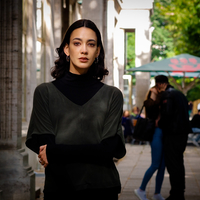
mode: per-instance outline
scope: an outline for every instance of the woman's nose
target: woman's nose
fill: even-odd
[[[83,54],[87,54],[88,53],[87,49],[87,45],[82,45],[81,53]]]

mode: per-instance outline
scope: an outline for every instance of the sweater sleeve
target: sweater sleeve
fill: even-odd
[[[121,138],[117,135],[116,136],[105,139],[99,144],[95,144],[77,145],[69,145],[59,144],[53,145],[51,144],[47,145],[47,157],[49,164],[59,162],[61,160],[65,163],[86,162],[89,163],[107,163],[107,162],[112,160],[114,158],[112,157],[117,157],[116,153],[118,148],[122,148]]]
[[[38,154],[39,152],[39,146],[47,144],[47,158],[49,163],[53,163],[58,162],[62,159],[65,163],[84,162],[91,162],[95,163],[98,162],[102,163],[112,159],[114,157],[118,158],[117,157],[116,153],[118,148],[121,149],[123,144],[121,142],[121,138],[117,135],[113,137],[108,138],[104,140],[99,144],[81,145],[71,145],[55,144],[55,137],[51,134],[45,134],[41,135],[33,135],[33,136],[32,140],[28,140],[26,144],[33,151]]]
[[[110,99],[110,104],[109,102],[107,117],[106,115],[104,126],[103,125],[102,140],[117,135],[119,136],[121,140],[120,139],[121,144],[116,150],[116,154],[117,158],[121,158],[126,154],[124,136],[122,130],[122,124],[123,104],[123,97],[121,92],[119,89],[115,88],[113,91],[112,96]]]
[[[49,100],[47,88],[45,83],[44,83],[40,85],[35,89],[33,101],[33,107],[30,121],[27,136],[27,141],[32,139],[33,135],[35,135],[50,134],[55,135],[54,129],[52,124],[53,124],[51,120],[51,115],[49,109]]]
[[[32,138],[26,141],[26,146],[33,151],[38,154],[39,154],[39,150],[40,146],[48,144],[46,145],[55,145],[55,136],[51,134],[41,134],[43,135],[34,134],[33,136],[32,134]]]
[[[36,87],[34,94],[33,103],[33,107],[30,121],[26,140],[26,146],[36,153],[38,154],[39,152],[39,148],[41,145],[48,144],[53,144],[55,143],[54,128],[53,128],[49,110],[49,105],[48,94],[47,89],[45,83],[42,84]],[[46,135],[52,135],[50,136],[46,137],[48,136]]]

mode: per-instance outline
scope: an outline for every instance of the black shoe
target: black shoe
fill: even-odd
[[[164,200],[185,200],[184,195],[181,199],[179,195],[179,197],[173,196],[170,195],[169,197]]]

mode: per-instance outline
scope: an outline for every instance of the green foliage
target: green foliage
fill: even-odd
[[[169,31],[170,32],[173,39],[174,47],[174,51],[176,55],[184,53],[188,53],[196,56],[200,56],[200,46],[196,44],[200,44],[200,1],[198,0],[191,0],[193,1],[185,0],[168,0],[167,3],[162,3],[165,1],[161,0],[157,0],[156,7],[156,8],[160,10],[160,15],[166,19],[167,23],[165,27],[165,29]]]
[[[127,45],[126,53],[127,57],[126,60],[127,58],[126,64],[127,62],[126,69],[134,68],[135,66],[135,33],[133,32],[127,32],[126,34],[127,38],[126,36],[127,40],[127,44],[126,47]]]
[[[127,46],[126,51],[126,70],[132,68],[136,67],[135,66],[135,32],[127,32],[126,35],[126,48]],[[136,82],[136,80],[135,75],[134,77],[133,75],[132,82],[134,86]],[[125,74],[132,74],[132,72],[128,72]]]
[[[198,85],[194,88],[192,89],[187,92],[187,96],[186,96],[189,102],[190,101],[194,101],[198,99],[200,99],[200,84]]]
[[[169,57],[173,57],[175,55],[173,50],[174,48],[173,44],[173,40],[171,36],[171,32],[170,31],[166,29],[166,27],[168,24],[167,17],[161,13],[160,4],[159,5],[160,0],[155,0],[154,3],[154,12],[152,16],[151,17],[152,25],[154,28],[154,30],[152,34],[152,61],[156,61],[164,59]],[[166,7],[169,3],[169,1],[162,1],[162,4]]]
[[[154,28],[152,35],[152,61],[160,60],[184,53],[187,53],[196,56],[200,57],[200,0],[154,0],[154,12],[151,17],[152,25]],[[193,101],[200,98],[200,84],[197,84],[194,88],[188,91],[187,96],[188,100]],[[188,78],[184,80],[186,81],[186,85],[194,79]],[[182,84],[182,78],[176,79],[177,83]]]

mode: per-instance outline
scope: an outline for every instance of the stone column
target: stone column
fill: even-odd
[[[115,29],[114,36],[114,45],[115,43],[113,50],[114,48],[114,68],[113,72],[114,78],[113,76],[114,82],[114,86],[118,87],[122,92],[124,90],[123,85],[124,87],[124,82],[123,78],[124,72],[125,50],[124,45],[125,47],[125,33],[124,29],[122,29],[117,26]]]
[[[0,141],[0,197],[4,200],[9,200],[13,199],[18,200],[24,200],[35,199],[35,176],[28,164],[28,156],[21,147],[21,132],[22,118],[21,114],[22,92],[22,0],[0,0],[0,25],[0,63],[1,61],[0,70]]]
[[[53,1],[51,0],[47,0],[43,1],[44,22],[43,21],[44,27],[44,34],[45,40],[44,51],[43,55],[44,55],[42,59],[44,59],[44,64],[45,66],[43,71],[40,72],[44,75],[44,82],[48,82],[53,79],[52,78],[50,74],[51,69],[54,65],[54,59],[55,61],[54,52],[55,52],[54,45],[53,25],[53,8],[51,8],[51,5],[53,5]]]
[[[109,74],[107,78],[106,76],[105,82],[109,85],[114,85],[114,77],[113,70],[114,64],[113,60],[114,56],[114,44],[113,39],[114,35],[115,17],[115,12],[114,1],[112,0],[108,0],[107,3],[107,35],[106,52],[106,57],[105,55],[106,61],[106,66],[109,71]],[[115,71],[117,71],[116,69]]]
[[[138,26],[136,27],[135,36],[136,40],[135,43],[135,50],[136,56],[135,63],[136,67],[149,63],[151,58],[151,49],[150,24],[150,11],[148,10],[140,10],[138,14],[138,17],[140,14],[141,18],[141,22],[144,26]],[[136,75],[136,105],[140,108],[141,108],[146,97],[147,92],[150,86],[150,73],[148,72],[137,72]]]
[[[24,37],[24,66],[24,78],[23,76],[24,82],[24,88],[22,88],[24,93],[25,99],[24,98],[25,103],[24,104],[25,108],[24,109],[26,113],[24,125],[25,123],[27,128],[31,115],[32,108],[33,102],[33,95],[36,85],[37,87],[36,72],[37,59],[36,48],[37,37],[36,28],[36,3],[31,0],[26,0],[26,2],[24,5],[23,13],[25,20],[24,18],[23,25],[23,31],[25,32]]]
[[[108,0],[84,0],[82,4],[82,18],[89,19],[93,21],[97,26],[100,31],[105,52],[105,64],[109,71],[109,76],[103,81],[110,85],[113,85],[113,41],[114,21],[114,1],[112,0],[106,1]]]
[[[54,3],[52,7],[53,11],[52,12],[54,16],[53,19],[54,17],[54,32],[53,30],[54,34],[54,49],[58,48],[60,45],[62,41],[62,26],[61,22],[62,8],[63,7],[62,4],[61,0],[54,0]],[[58,56],[55,52],[54,50],[54,56],[55,54],[54,58],[56,58]]]
[[[82,18],[84,19],[88,19],[93,21],[97,26],[100,31],[100,32],[102,36],[103,30],[103,25],[104,20],[103,11],[104,1],[102,0],[84,0],[82,3]]]

